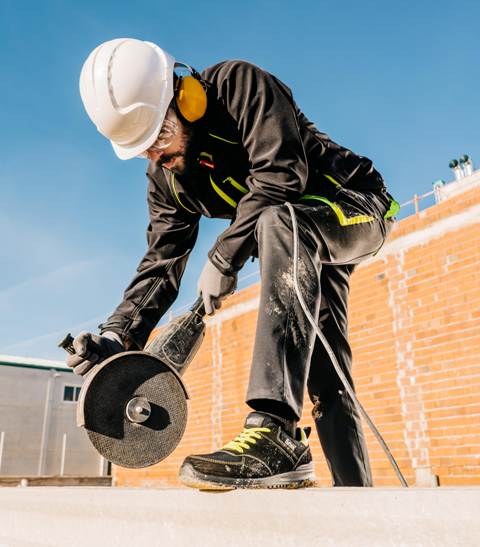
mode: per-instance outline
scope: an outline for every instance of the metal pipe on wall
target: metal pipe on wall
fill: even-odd
[[[100,455],[98,471],[98,475],[101,476],[105,476],[109,473],[107,473],[108,463],[106,459],[102,456]]]
[[[61,459],[60,470],[60,476],[64,476],[65,464],[66,449],[67,439],[67,434],[65,433],[63,434],[62,445]]]
[[[5,431],[2,431],[0,434],[0,472],[1,474],[2,467],[3,455],[4,447]]]
[[[40,475],[44,474],[46,461],[49,429],[50,424],[51,404],[52,400],[53,388],[56,377],[61,375],[54,370],[52,370],[47,385],[44,407],[44,412],[39,456],[38,469],[37,474]]]

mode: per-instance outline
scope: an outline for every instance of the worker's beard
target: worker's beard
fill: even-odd
[[[192,170],[198,156],[198,150],[196,133],[193,127],[182,124],[180,126],[181,136],[180,149],[176,152],[162,156],[160,164],[178,176],[187,176]],[[173,161],[175,160],[173,165],[168,167],[165,165]]]

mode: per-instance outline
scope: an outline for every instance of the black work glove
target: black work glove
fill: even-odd
[[[82,332],[75,337],[73,341],[73,346],[75,350],[75,354],[69,356],[66,361],[67,366],[72,367],[75,374],[80,375],[84,375],[90,371],[94,365],[98,364],[107,358],[117,353],[123,352],[125,348],[119,335],[111,331],[106,331],[101,335],[97,335],[87,332]]]
[[[219,271],[210,260],[207,260],[199,279],[198,286],[198,293],[202,295],[206,314],[213,315],[217,309],[221,308],[221,303],[226,297],[234,292],[237,284],[237,274],[226,275]]]

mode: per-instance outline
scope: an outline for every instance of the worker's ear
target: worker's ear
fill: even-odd
[[[195,122],[202,118],[205,114],[207,107],[207,93],[199,74],[195,70],[192,75],[182,76],[177,76],[175,88],[175,96],[178,109],[181,115],[189,122]]]

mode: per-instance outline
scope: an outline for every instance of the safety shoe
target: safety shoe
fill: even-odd
[[[243,431],[233,440],[214,453],[188,456],[180,467],[179,478],[187,486],[204,490],[222,490],[240,488],[299,488],[313,485],[315,478],[311,453],[307,440],[311,428],[302,429],[297,428],[295,438],[286,433],[278,423],[270,415],[259,412],[252,412],[247,416]]]

